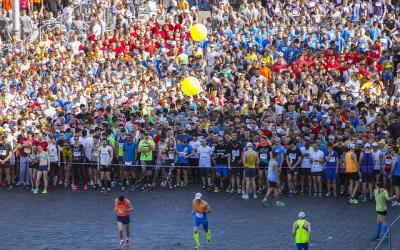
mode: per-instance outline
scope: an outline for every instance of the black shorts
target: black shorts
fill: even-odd
[[[339,179],[338,177],[339,183],[340,185],[344,185],[346,181],[346,174],[342,172],[339,172]]]
[[[277,182],[272,181],[268,181],[269,186],[275,188],[277,188],[278,185]]]
[[[304,176],[309,175],[311,175],[311,168],[300,168],[300,174]]]
[[[29,168],[36,169],[38,169],[39,164],[37,163],[31,163],[29,166]]]
[[[374,174],[372,173],[362,173],[362,182],[364,183],[368,183],[373,182],[374,178]]]
[[[394,176],[393,174],[392,178],[394,187],[395,186],[400,186],[400,176],[396,176],[398,175]]]
[[[374,175],[380,174],[382,172],[379,170],[374,169],[373,172]]]
[[[111,172],[112,168],[109,164],[108,166],[106,165],[100,165],[100,172]]]
[[[359,180],[359,176],[358,172],[353,172],[355,173],[346,173],[346,176],[348,180],[358,181]]]
[[[11,165],[8,163],[4,163],[6,164],[0,164],[0,168],[6,169],[11,168]]]
[[[117,216],[117,222],[121,222],[122,224],[127,225],[130,223],[130,217],[128,216]]]
[[[174,169],[179,170],[188,170],[188,163],[176,163],[176,168]]]
[[[385,216],[387,215],[387,210],[383,211],[377,211],[377,214]]]
[[[244,176],[247,177],[252,178],[256,177],[257,173],[256,174],[256,169],[254,168],[245,168],[244,172]]]
[[[288,167],[285,165],[283,165],[281,169],[280,176],[284,178],[286,178],[288,171]]]
[[[197,158],[190,158],[189,160],[189,164],[192,168],[197,167],[198,167],[199,161],[199,159]]]
[[[298,167],[297,167],[290,169],[289,167],[287,172],[288,176],[289,174],[291,175],[298,176],[300,173],[300,171]]]
[[[258,168],[260,169],[258,170],[266,170],[268,166],[268,164],[266,163],[260,163]]]
[[[51,162],[50,165],[50,172],[52,176],[57,176],[59,175],[59,171],[60,167],[58,166],[58,162]]]
[[[199,167],[199,173],[200,177],[211,177],[211,168],[207,167]]]
[[[323,175],[323,171],[316,171],[318,172],[313,172],[310,174],[314,177],[315,175],[315,177],[319,177]]]
[[[232,163],[231,165],[231,169],[230,170],[231,176],[241,177],[239,176],[241,176],[243,171],[243,167],[239,164],[236,164]]]

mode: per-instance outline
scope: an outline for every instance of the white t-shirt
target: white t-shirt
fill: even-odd
[[[211,167],[211,160],[212,148],[208,146],[202,146],[202,145],[197,148],[197,152],[199,155],[199,167]]]
[[[49,157],[49,161],[52,162],[58,162],[58,153],[57,148],[58,146],[53,144],[49,144],[47,148],[48,153]]]
[[[323,162],[322,164],[324,158],[324,154],[321,150],[315,151],[316,150],[311,150],[310,154],[310,158],[312,163],[311,164],[311,172],[319,172],[323,170]],[[320,162],[315,162],[318,161]]]
[[[309,148],[308,151],[305,147],[301,147],[300,150],[302,154],[301,168],[311,168],[310,152],[312,151],[312,148]]]
[[[99,161],[100,165],[107,166],[109,165],[110,160],[111,156],[109,151],[111,151],[110,146],[106,145],[108,146],[101,146],[99,151]]]
[[[195,152],[192,157],[192,158],[196,158],[197,160],[199,157],[199,153],[196,151],[201,144],[199,140],[195,141],[190,141],[189,144]]]

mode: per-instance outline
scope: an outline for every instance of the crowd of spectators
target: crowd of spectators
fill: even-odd
[[[155,173],[157,168],[138,168],[131,174],[125,175],[124,146],[130,136],[137,145],[133,161],[142,160],[141,142],[149,143],[152,157],[137,165],[165,166],[164,150],[171,140],[178,153],[186,152],[189,144],[194,153],[188,158],[200,158],[196,149],[201,140],[211,147],[211,165],[229,155],[229,162],[235,159],[231,151],[223,156],[216,154],[215,148],[219,141],[230,147],[238,142],[241,150],[246,151],[248,143],[256,151],[266,148],[267,161],[271,159],[271,152],[278,152],[281,192],[291,183],[290,172],[283,170],[292,167],[285,153],[291,143],[302,151],[310,145],[328,156],[330,145],[338,153],[338,167],[344,169],[344,153],[357,145],[357,160],[362,155],[364,146],[381,145],[381,171],[385,168],[384,160],[387,155],[392,155],[394,163],[400,148],[400,70],[399,37],[400,23],[398,2],[389,0],[360,1],[356,0],[323,0],[205,1],[161,0],[157,14],[144,21],[137,18],[140,14],[135,1],[60,1],[46,0],[24,5],[21,0],[21,39],[28,37],[34,29],[24,30],[29,22],[53,19],[63,14],[62,25],[43,33],[39,39],[25,40],[22,45],[2,54],[0,82],[0,130],[4,140],[1,145],[12,153],[6,162],[0,154],[1,179],[7,184],[31,185],[28,168],[33,166],[36,148],[47,150],[47,145],[55,143],[60,154],[58,166],[51,173],[55,185],[63,183],[77,187],[82,180],[86,189],[87,184],[96,185],[97,168],[87,172],[88,165],[99,160],[91,154],[97,142],[105,139],[113,151],[114,166],[110,179],[123,184],[133,177],[145,182],[144,190],[163,178]],[[188,97],[180,91],[180,81],[187,76],[194,76],[202,82],[203,90],[198,96]],[[184,186],[197,171],[186,172],[179,168],[171,171],[171,179],[162,181],[163,187],[170,180],[173,187]],[[189,34],[190,26],[202,22],[208,29],[208,39],[194,43]],[[232,187],[230,180],[219,179],[218,170],[206,174],[211,180],[204,183],[205,188]],[[75,147],[74,137],[81,149],[80,165],[72,163],[68,151]],[[0,26],[11,17],[10,1],[3,0]],[[262,170],[257,176],[257,185],[260,190],[267,184]],[[197,165],[198,161],[180,162],[178,155],[169,165]],[[303,178],[299,177],[292,185],[290,193],[295,194]],[[2,40],[8,44],[14,39],[2,28]],[[209,10],[212,15],[202,18],[198,7]],[[241,186],[243,173],[239,170],[237,187]],[[23,164],[20,157],[34,157]],[[111,28],[108,29],[107,16],[110,12]],[[181,54],[187,55],[189,60],[181,60]],[[303,184],[312,191],[311,182]],[[388,187],[399,183],[387,181]],[[346,186],[348,182],[343,178],[341,185]],[[393,178],[382,174],[379,178]],[[28,147],[27,155],[21,151]],[[325,166],[325,157],[320,166]]]

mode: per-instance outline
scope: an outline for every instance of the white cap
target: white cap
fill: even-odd
[[[252,147],[254,145],[250,142],[249,141],[246,145],[246,147]]]
[[[301,211],[300,213],[299,211],[298,217],[301,218],[305,218],[305,213]]]
[[[363,145],[363,141],[361,140],[357,140],[356,144],[357,143],[359,145]]]
[[[349,147],[349,149],[354,149],[355,148],[355,144],[350,144]]]
[[[200,193],[196,193],[195,195],[195,199],[198,200],[200,200],[202,198],[202,194]]]
[[[364,146],[364,148],[368,148],[367,147],[369,148],[371,145],[368,143],[367,142]]]
[[[372,145],[374,147],[378,146],[378,143],[377,142],[373,142]]]

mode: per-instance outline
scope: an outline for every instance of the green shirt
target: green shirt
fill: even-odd
[[[386,211],[387,209],[387,207],[386,202],[389,197],[387,190],[385,190],[382,192],[379,191],[379,189],[375,189],[374,192],[376,204],[376,211],[381,212]]]
[[[153,159],[153,155],[151,149],[150,151],[150,147],[155,145],[154,141],[151,139],[147,140],[141,140],[138,145],[138,148],[149,148],[149,150],[148,152],[144,152],[140,153],[140,160],[145,161],[151,161]]]

